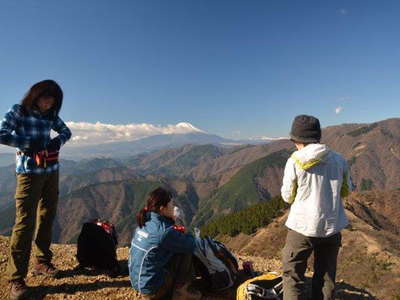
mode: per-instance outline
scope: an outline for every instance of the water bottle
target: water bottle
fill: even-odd
[[[182,219],[183,215],[181,209],[179,207],[175,206],[174,205],[173,217],[174,215],[175,224],[179,225],[183,225],[183,221]]]
[[[200,238],[200,229],[198,227],[194,227],[194,234],[196,238]]]
[[[175,206],[174,205],[174,210],[173,214],[175,219],[180,219],[181,217],[181,211],[179,207]]]

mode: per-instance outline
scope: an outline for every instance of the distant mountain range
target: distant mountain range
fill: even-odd
[[[63,156],[75,160],[85,158],[105,157],[116,158],[124,158],[138,154],[151,152],[163,149],[170,149],[180,147],[187,144],[199,145],[202,144],[215,144],[219,145],[233,143],[233,141],[215,135],[199,132],[193,132],[195,133],[177,134],[168,134],[152,136],[129,142],[120,142],[108,143],[91,146],[83,146],[65,147],[63,150]]]
[[[60,206],[55,233],[56,240],[62,242],[73,242],[82,223],[88,219],[98,216],[108,219],[116,224],[119,230],[122,243],[127,243],[130,239],[134,224],[134,213],[142,206],[147,192],[156,186],[163,185],[172,190],[178,203],[183,208],[186,225],[198,226],[207,223],[212,218],[242,209],[258,202],[266,201],[279,194],[285,161],[295,149],[289,140],[279,140],[268,144],[225,147],[218,144],[190,144],[175,148],[168,148],[118,159],[110,158],[85,159],[78,162],[67,160],[62,162],[60,182]],[[381,190],[389,191],[400,189],[400,119],[390,119],[370,124],[344,124],[323,129],[323,140],[330,148],[343,154],[351,166],[352,179],[358,191]],[[9,232],[13,222],[13,197],[15,186],[14,171],[13,166],[0,168],[0,234]],[[200,138],[205,136],[196,134],[191,138]],[[222,141],[216,137],[213,141]]]
[[[171,149],[180,147],[187,144],[198,145],[212,144],[224,147],[231,147],[250,144],[254,145],[261,144],[265,144],[277,140],[272,138],[259,138],[244,140],[237,140],[227,139],[216,135],[203,132],[190,132],[192,133],[174,134],[168,134],[156,135],[127,142],[121,142],[103,143],[95,145],[81,146],[76,145],[72,146],[67,144],[62,150],[62,157],[67,159],[76,160],[96,158],[114,158],[118,159],[130,157],[142,153],[148,153],[164,149]],[[0,167],[5,166],[13,162],[13,149],[10,147],[0,146]]]

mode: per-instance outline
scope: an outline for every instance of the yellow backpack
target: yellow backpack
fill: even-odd
[[[270,272],[265,274],[254,277],[246,281],[239,286],[237,290],[237,300],[247,300],[270,299],[280,299],[280,295],[283,293],[282,286],[282,277],[278,273],[274,272]]]

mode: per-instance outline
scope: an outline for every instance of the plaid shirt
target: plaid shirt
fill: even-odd
[[[25,154],[33,151],[30,150],[34,141],[40,140],[45,148],[51,140],[50,131],[53,130],[59,134],[54,138],[60,140],[62,146],[71,136],[71,132],[62,120],[57,116],[53,118],[45,116],[34,110],[27,114],[23,112],[21,105],[16,104],[6,114],[0,125],[0,144],[11,146],[17,148],[16,163],[16,172],[26,174],[30,173],[39,174],[48,173],[57,171],[59,167],[58,162],[46,168],[38,167],[31,155]]]

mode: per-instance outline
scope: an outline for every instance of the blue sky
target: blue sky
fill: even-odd
[[[5,0],[0,2],[0,112],[5,113],[12,104],[17,103],[32,84],[43,79],[51,78],[59,82],[65,93],[65,100],[61,115],[65,121],[112,124],[143,123],[164,126],[181,122],[188,122],[203,130],[229,138],[245,138],[259,136],[286,136],[294,115],[302,113],[314,114],[319,117],[323,126],[345,123],[370,122],[398,116],[400,109],[400,17],[400,1],[348,1],[196,0],[132,0],[116,1],[92,0],[49,1]]]

